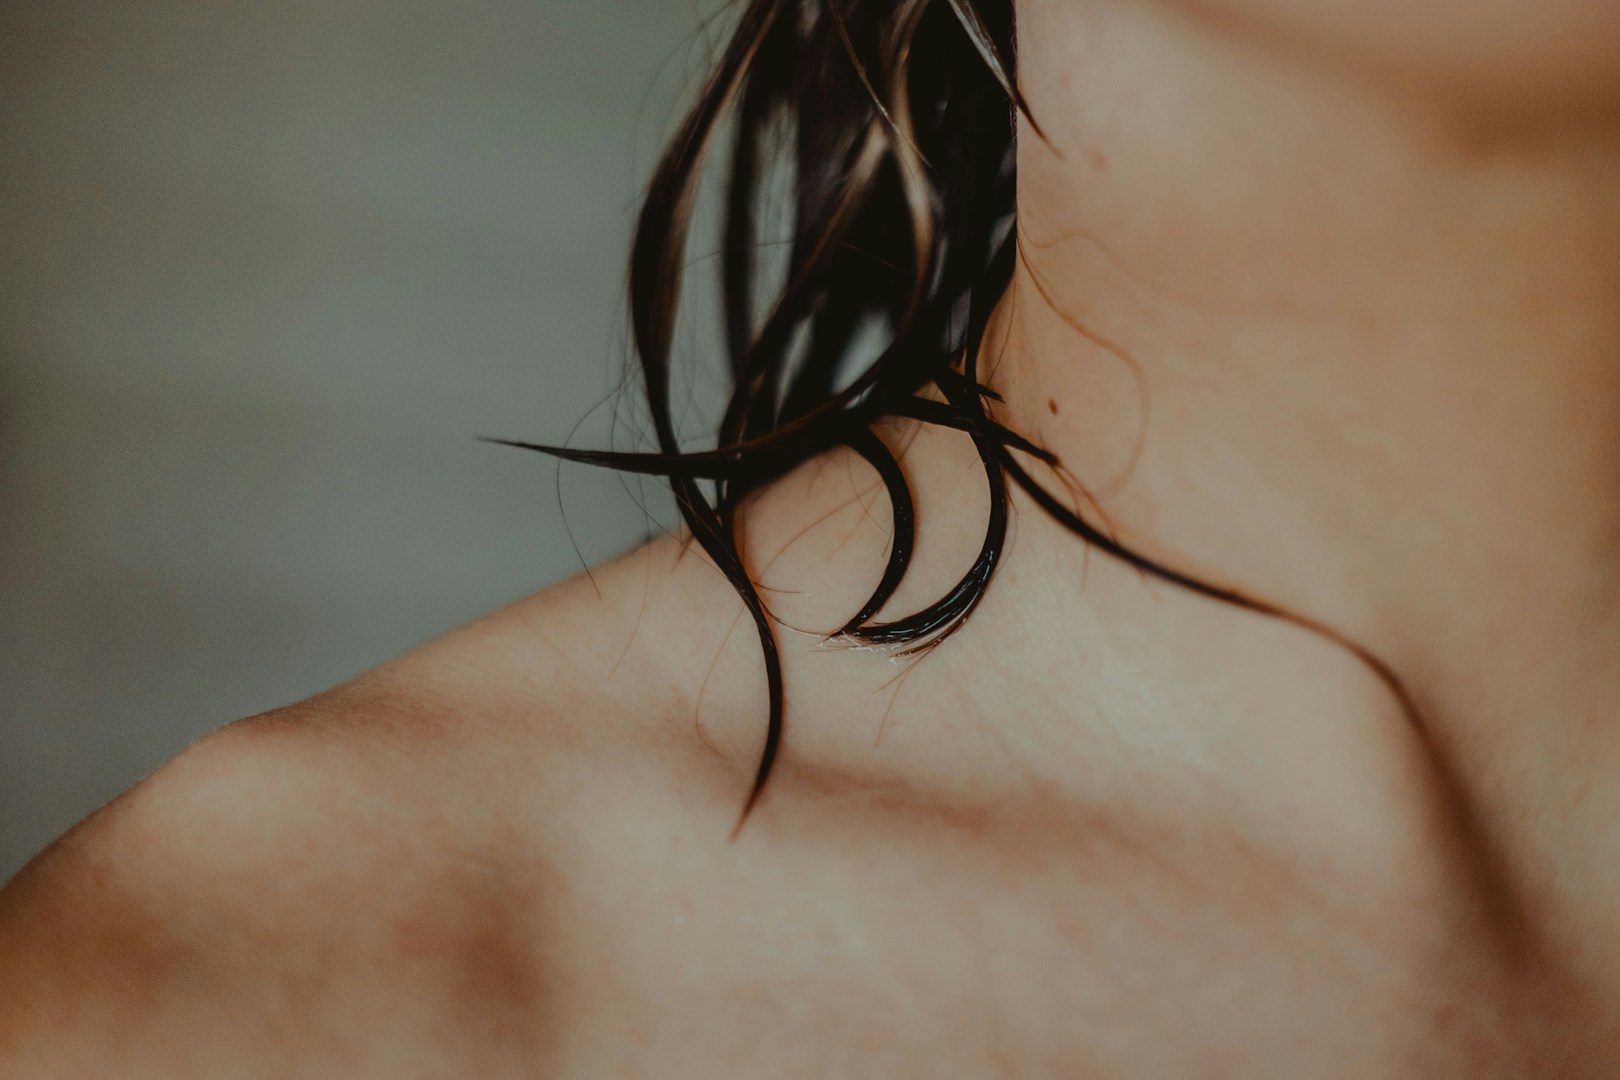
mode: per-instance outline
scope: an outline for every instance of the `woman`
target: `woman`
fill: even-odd
[[[670,477],[690,534],[652,543],[311,701],[223,728],[66,836],[0,896],[0,1072],[7,1076],[534,1076],[1597,1077],[1620,1075],[1620,305],[1620,8],[1585,0],[1337,4],[1272,0],[1020,0],[932,0],[754,0],[650,189],[633,258],[631,310],[659,447],[644,454],[553,453]],[[725,176],[726,328],[737,388],[709,453],[676,444],[668,387],[686,217],[710,156]],[[772,246],[767,193],[785,168],[790,245]]]

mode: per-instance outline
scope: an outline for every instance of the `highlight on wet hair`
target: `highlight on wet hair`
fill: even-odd
[[[1017,258],[1015,144],[1020,116],[1036,139],[1044,136],[1017,88],[1011,0],[744,0],[729,41],[655,169],[638,217],[630,261],[629,302],[633,348],[658,449],[627,453],[494,439],[568,460],[666,478],[690,534],[735,588],[757,631],[767,681],[766,737],[738,827],[759,802],[782,746],[786,711],[782,667],[773,620],[745,566],[734,532],[735,512],[745,496],[826,450],[847,446],[876,470],[891,503],[893,536],[884,572],[871,595],[830,638],[915,652],[931,649],[964,623],[985,593],[1003,553],[1012,484],[1079,537],[1145,572],[1217,599],[1299,623],[1345,644],[1405,698],[1388,667],[1332,630],[1231,589],[1207,584],[1124,548],[1035,480],[1025,463],[1058,464],[1056,457],[992,419],[985,402],[998,399],[978,378],[977,361],[987,319],[1011,280]],[[982,549],[958,583],[934,602],[902,618],[876,620],[907,571],[915,536],[916,509],[896,458],[871,427],[888,416],[964,431],[977,448],[991,496]],[[675,333],[696,194],[723,133],[720,302],[731,389],[711,447],[682,447],[671,402]],[[783,171],[790,181],[789,248],[780,286],[764,290],[758,258],[764,236],[763,185]]]

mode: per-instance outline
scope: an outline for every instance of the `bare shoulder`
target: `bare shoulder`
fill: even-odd
[[[679,687],[658,687],[654,651],[635,646],[665,600],[642,593],[675,587],[667,551],[648,550],[598,574],[520,603],[317,699],[227,726],[203,740],[60,840],[0,894],[0,1073],[8,1077],[296,1075],[532,1075],[544,1071],[557,1012],[548,1002],[558,904],[567,902],[571,868],[594,841],[580,804],[617,799],[628,814],[670,818],[680,808],[654,804],[635,764],[661,741],[647,714],[648,697],[680,697]],[[638,678],[614,678],[630,654]]]
[[[447,787],[444,772],[397,747],[400,738],[354,731],[396,724],[400,718],[366,716],[381,702],[347,702],[340,696],[223,728],[63,837],[0,894],[0,1073],[14,1077],[308,1075],[359,1070],[359,1075],[445,1075],[444,1054],[455,1045],[490,1057],[480,1066],[488,1075],[508,1075],[512,1056],[531,1050],[528,1032],[507,1021],[531,1008],[537,988],[520,957],[540,940],[533,899],[555,884],[541,855],[515,866],[508,850],[496,869],[495,842],[478,830],[488,808]]]
[[[725,856],[763,739],[760,658],[734,591],[693,546],[667,538],[479,620],[314,700],[222,727],[70,832],[0,892],[0,1076],[389,1076],[596,1075],[621,1050],[629,970],[646,983],[647,960],[624,962],[627,948],[658,955],[664,941],[626,935],[645,915],[714,891],[717,875],[758,869]],[[862,520],[845,468],[816,467],[817,497]],[[823,561],[820,536],[795,543],[795,576]],[[806,764],[824,733],[806,728],[794,747]],[[645,1015],[656,1015],[668,995],[647,993]],[[810,671],[797,685],[833,685]],[[760,559],[783,570],[774,547]]]

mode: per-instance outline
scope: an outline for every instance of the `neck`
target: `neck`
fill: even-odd
[[[1034,1],[1020,6],[1019,68],[1044,141],[1025,126],[1019,152],[1021,265],[988,333],[981,373],[1005,396],[1000,419],[1054,451],[1091,499],[1077,508],[1155,560],[1325,624],[1383,659],[1411,692],[1425,739],[1520,898],[1549,925],[1580,935],[1583,954],[1620,971],[1620,843],[1614,843],[1620,772],[1620,138],[1560,94],[1544,119],[1523,94],[1508,117],[1458,79],[1424,83],[1315,53],[1302,66],[1262,36],[1156,6]]]

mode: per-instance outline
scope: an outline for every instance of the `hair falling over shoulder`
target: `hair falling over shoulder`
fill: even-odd
[[[618,452],[496,440],[569,460],[667,478],[690,534],[731,582],[750,614],[764,659],[768,692],[766,737],[738,827],[758,803],[781,749],[786,708],[782,665],[773,621],[744,563],[732,526],[736,508],[748,494],[826,450],[842,445],[858,453],[880,476],[892,505],[893,536],[885,569],[874,592],[831,638],[916,652],[930,649],[962,625],[985,593],[1003,552],[1012,484],[1082,538],[1149,573],[1243,607],[1294,619],[1260,601],[1199,581],[1125,549],[1036,482],[1024,462],[1058,463],[1053,456],[992,419],[975,368],[987,319],[1009,284],[1017,259],[1015,140],[1020,116],[1038,139],[1042,132],[1018,90],[1011,0],[745,0],[718,61],[663,153],[641,205],[631,255],[629,286],[632,341],[657,444],[650,452]],[[898,462],[870,425],[896,415],[960,430],[974,440],[992,497],[981,552],[958,583],[928,606],[899,619],[875,621],[908,569],[917,512]],[[731,384],[712,447],[687,450],[678,440],[671,391],[676,326],[698,186],[715,169],[722,185],[720,304]],[[791,236],[779,283],[766,291],[757,261],[767,226],[764,186],[785,173],[792,196],[779,230]]]

